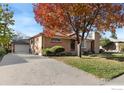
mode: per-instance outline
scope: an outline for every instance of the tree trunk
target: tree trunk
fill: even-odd
[[[78,43],[77,46],[77,56],[81,58],[81,43]]]
[[[85,32],[83,32],[81,37],[79,41],[81,42],[78,42],[77,46],[77,50],[78,56],[79,57],[81,58],[82,52],[81,46],[83,45],[84,47],[84,36]]]

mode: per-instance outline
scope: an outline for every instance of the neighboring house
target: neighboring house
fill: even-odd
[[[11,47],[12,45],[12,52],[17,53],[29,53],[29,47],[30,49],[29,44],[29,39],[22,39],[18,40],[13,40]]]
[[[57,34],[55,36],[51,38],[46,36],[42,33],[40,33],[34,36],[29,39],[30,41],[30,46],[32,53],[40,55],[42,55],[43,51],[43,49],[52,47],[58,45],[62,46],[64,47],[66,52],[69,52],[76,53],[77,49],[77,44],[76,40],[75,36],[76,38],[75,34],[70,34],[66,35],[66,36],[59,33],[55,33]],[[82,52],[85,51],[97,53],[99,53],[99,44],[100,36],[98,32],[93,32],[95,33],[91,33],[88,37],[89,38],[84,41],[84,46],[82,46]]]
[[[121,52],[121,45],[124,44],[124,40],[118,39],[110,39],[111,43],[112,42],[110,46],[111,46],[108,50],[108,51],[113,52]]]

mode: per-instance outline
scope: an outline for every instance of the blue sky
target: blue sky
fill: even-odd
[[[34,16],[32,5],[33,4],[10,4],[11,11],[12,9],[14,12],[15,25],[13,27],[15,31],[21,32],[27,35],[28,36],[32,36],[37,34],[41,32],[42,32],[42,27],[35,21]],[[117,29],[117,35],[119,39],[124,39],[124,28],[122,29]],[[107,33],[103,36],[108,37],[110,36],[110,33]]]
[[[12,11],[13,10],[14,11],[14,15],[15,25],[13,27],[15,31],[21,32],[27,35],[28,36],[32,36],[37,34],[41,32],[42,32],[42,27],[35,21],[34,16],[32,5],[33,4],[9,4],[9,5]]]

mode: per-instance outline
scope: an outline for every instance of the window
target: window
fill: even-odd
[[[61,39],[57,38],[53,38],[52,37],[51,42],[61,42]]]
[[[90,32],[87,38],[90,39],[94,39],[94,32]]]

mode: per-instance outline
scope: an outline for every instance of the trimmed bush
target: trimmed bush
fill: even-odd
[[[66,50],[61,46],[55,46],[51,48],[51,50],[55,55],[59,53],[64,52]]]
[[[43,49],[43,55],[48,56],[54,55],[58,55],[66,50],[61,46],[53,46],[55,47]]]
[[[47,49],[43,49],[43,55],[48,56],[52,54],[51,49],[52,48],[45,48]]]
[[[2,56],[6,54],[6,50],[4,48],[0,47],[0,56]]]

